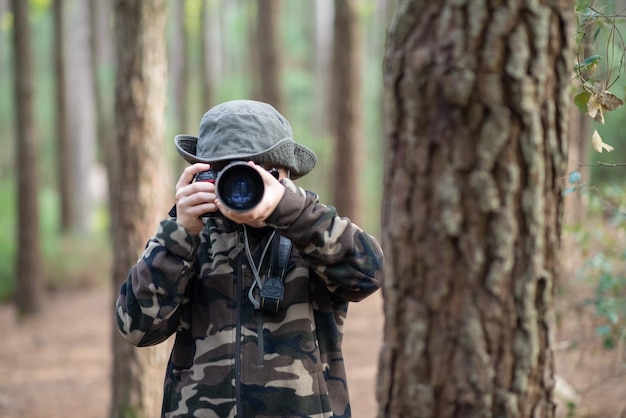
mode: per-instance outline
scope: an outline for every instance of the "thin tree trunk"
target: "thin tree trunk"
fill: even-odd
[[[60,206],[60,228],[63,233],[69,232],[77,222],[76,207],[76,194],[73,189],[72,171],[73,163],[75,158],[68,133],[67,118],[66,83],[64,42],[65,32],[63,0],[53,0],[54,28],[54,63],[56,84],[55,91],[56,130],[57,158],[57,170]]]
[[[29,13],[28,2],[21,0],[12,0],[14,19],[14,51],[15,63],[14,67],[15,87],[17,156],[16,154],[18,207],[17,244],[17,284],[16,303],[19,316],[26,316],[40,312],[44,294],[44,283],[40,243],[38,195],[41,183],[38,174],[38,154],[33,114],[33,78],[31,33],[28,19]]]
[[[172,29],[171,44],[169,48],[170,78],[173,99],[171,103],[173,105],[174,125],[178,133],[193,132],[198,128],[194,125],[194,130],[187,129],[188,109],[187,105],[188,101],[187,86],[187,82],[189,77],[188,54],[187,48],[188,44],[187,40],[185,24],[185,0],[171,0],[170,4],[172,10],[172,14],[170,22]],[[177,158],[175,161],[176,171],[182,171],[186,164],[183,159]]]
[[[390,29],[384,68],[387,132],[383,209],[383,248],[387,260],[384,285],[386,326],[378,379],[379,417],[553,417],[555,405],[552,398],[554,365],[550,344],[553,287],[558,274],[562,209],[562,178],[566,165],[571,73],[572,5],[566,2],[534,3],[519,0],[468,6],[453,2],[404,1]]]
[[[329,116],[328,112],[330,84],[329,78],[331,73],[330,66],[332,51],[332,44],[334,35],[333,30],[334,15],[333,0],[318,0],[314,2],[315,10],[315,45],[314,74],[316,87],[314,90],[315,97],[314,102],[314,117],[313,130],[316,135],[324,135],[328,132],[329,126],[328,120]]]
[[[108,160],[112,152],[109,148],[114,139],[113,108],[114,95],[108,84],[112,82],[112,75],[114,63],[114,50],[111,20],[113,16],[112,9],[112,0],[90,0],[91,31],[92,49],[91,57],[93,73],[98,150],[98,161],[105,162],[106,167],[110,166]]]
[[[593,121],[588,115],[581,113],[577,107],[572,104],[569,133],[570,132],[568,157],[569,155],[569,166],[576,169],[581,173],[583,181],[589,181],[590,171],[588,167],[584,166],[578,166],[580,163],[585,165],[588,161],[588,152],[593,126]],[[564,200],[564,222],[568,225],[579,225],[585,220],[586,206],[581,192],[577,191],[576,192],[567,194]]]
[[[330,107],[332,126],[335,148],[334,175],[332,179],[333,193],[333,202],[339,213],[359,223],[362,216],[362,196],[360,180],[362,173],[364,155],[361,126],[361,67],[358,22],[355,3],[343,0],[335,0],[334,31],[332,85],[331,93],[332,97],[332,103]]]
[[[169,185],[163,138],[166,90],[166,0],[116,0],[115,7],[116,60],[118,64],[115,111],[116,121],[116,153],[113,166],[118,169],[110,178],[112,190],[112,231],[114,256],[113,283],[116,295],[122,282],[126,279],[130,268],[137,260],[147,240],[154,232],[159,220],[165,217],[167,212],[167,202],[171,189]],[[128,343],[114,330],[113,335],[113,368],[112,373],[113,395],[110,417],[159,417],[162,400],[163,375],[167,358],[167,343],[156,347],[138,349]]]
[[[212,0],[203,0],[200,18],[201,36],[201,42],[202,72],[201,76],[202,84],[202,105],[204,110],[208,110],[214,103],[214,82],[216,74],[220,64],[219,50],[215,46],[216,41],[219,41],[219,28],[219,19],[217,18],[218,10],[218,4]]]
[[[259,77],[258,75],[259,85],[256,89],[259,93],[258,99],[270,104],[281,112],[286,112],[283,102],[281,83],[281,54],[279,24],[280,20],[281,4],[280,0],[257,0],[257,27],[256,34],[253,45],[256,47],[257,54]]]
[[[70,156],[72,164],[69,169],[74,171],[69,175],[73,182],[71,191],[78,197],[75,201],[76,205],[76,223],[74,227],[82,233],[90,233],[93,229],[93,218],[95,211],[95,195],[93,187],[94,164],[96,159],[96,138],[97,128],[95,116],[95,102],[93,72],[90,52],[91,48],[89,26],[89,0],[77,0],[69,3],[65,36],[66,47],[65,54],[67,79],[72,81],[66,84],[67,103],[68,133],[73,150]]]

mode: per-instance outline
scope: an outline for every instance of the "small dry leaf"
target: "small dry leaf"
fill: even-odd
[[[605,143],[604,143],[597,130],[594,130],[594,132],[592,136],[592,146],[597,153],[602,153],[604,148],[607,152],[609,152],[613,151],[613,147]]]
[[[598,122],[605,124],[604,123],[604,111],[612,111],[623,105],[623,101],[612,93],[604,89],[603,83],[596,83],[593,87],[592,91],[590,94],[587,104],[587,114]]]
[[[608,110],[610,111],[614,110],[623,105],[623,101],[616,96],[610,92],[606,90],[599,94],[600,102],[604,110]]]
[[[587,105],[587,114],[591,117],[595,119],[595,120],[604,124],[603,112],[603,108],[600,97],[598,94],[595,93],[590,95]]]

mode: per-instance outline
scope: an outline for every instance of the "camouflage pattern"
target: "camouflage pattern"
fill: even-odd
[[[243,227],[220,216],[208,218],[204,230],[197,236],[191,236],[172,219],[164,220],[122,286],[116,307],[116,319],[119,330],[130,342],[138,346],[158,344],[175,333],[176,337],[166,373],[163,407],[163,417],[350,417],[351,413],[341,345],[348,302],[361,300],[376,291],[381,285],[383,254],[377,242],[347,218],[340,218],[333,208],[319,203],[316,195],[296,186],[289,180],[283,180],[287,192],[275,211],[267,220],[268,228],[259,229],[247,228],[250,249],[257,264],[272,229],[292,240],[293,246],[285,279],[284,300],[279,313],[267,313],[255,310],[247,295],[254,279],[244,250]]]

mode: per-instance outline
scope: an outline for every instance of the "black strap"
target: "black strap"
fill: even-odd
[[[273,239],[268,271],[260,292],[261,301],[259,309],[263,311],[275,313],[279,311],[284,295],[284,277],[286,269],[288,265],[292,244],[290,240],[278,234]]]

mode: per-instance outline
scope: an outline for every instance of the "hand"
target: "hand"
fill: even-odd
[[[285,192],[285,187],[273,176],[263,168],[250,160],[248,164],[256,169],[260,174],[264,184],[264,193],[261,201],[255,207],[248,211],[244,212],[236,212],[226,208],[219,199],[215,200],[217,207],[223,215],[235,222],[241,224],[246,224],[258,228],[266,226],[265,220],[271,215],[276,208],[283,197]]]
[[[196,163],[186,168],[181,175],[176,185],[176,202],[177,222],[184,227],[187,232],[193,235],[198,235],[205,225],[200,216],[207,212],[213,212],[217,210],[215,203],[216,196],[214,184],[209,182],[192,182],[196,174],[210,169],[210,164]]]

